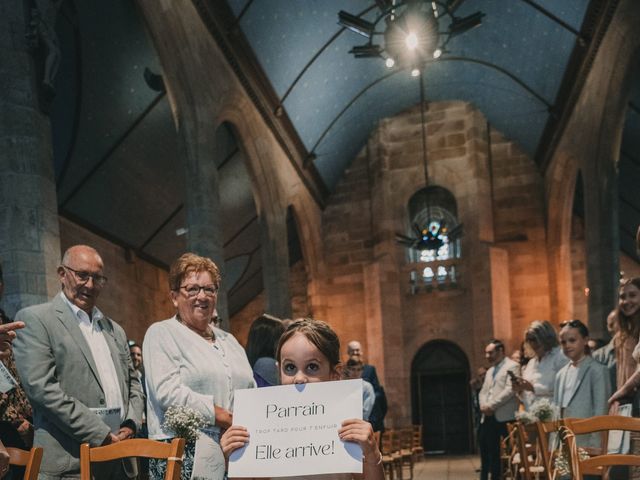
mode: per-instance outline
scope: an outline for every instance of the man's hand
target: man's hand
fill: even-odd
[[[102,443],[102,447],[103,446],[109,445],[113,443],[118,443],[120,440],[121,439],[117,436],[111,433],[109,433]]]
[[[490,408],[485,406],[482,406],[480,409],[481,413],[485,415],[486,416],[490,416],[494,415],[494,411]]]
[[[29,447],[33,444],[33,427],[28,420],[23,420],[20,424],[16,429],[21,438],[25,444]]]
[[[21,329],[25,327],[25,324],[22,322],[11,322],[6,324],[0,325],[0,359],[4,359],[8,358],[11,354],[11,345],[12,341],[16,338],[16,334],[15,330]]]
[[[119,439],[120,441],[125,440],[132,438],[134,438],[135,434],[133,430],[131,428],[127,427],[121,427],[116,435]]]
[[[232,416],[231,412],[219,406],[214,405],[215,413],[215,425],[219,427],[224,430],[228,429],[232,424]]]

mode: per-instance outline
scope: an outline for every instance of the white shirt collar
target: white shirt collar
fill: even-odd
[[[86,316],[88,318],[89,322],[93,324],[94,321],[98,321],[104,318],[104,316],[98,308],[94,306],[90,317],[85,311],[81,309],[70,301],[66,296],[64,292],[61,292],[63,299],[66,303],[71,309],[75,317],[81,320]]]

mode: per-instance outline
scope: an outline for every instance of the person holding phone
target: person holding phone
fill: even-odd
[[[568,359],[560,349],[556,330],[550,322],[536,320],[531,323],[525,332],[525,342],[534,354],[523,370],[522,377],[518,377],[512,385],[524,405],[525,409],[529,410],[535,401],[542,398],[546,398],[551,402],[553,398],[555,378],[558,371],[568,363]]]

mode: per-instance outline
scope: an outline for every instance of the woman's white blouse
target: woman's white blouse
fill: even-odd
[[[548,398],[551,402],[553,399],[554,385],[556,373],[569,362],[568,358],[564,355],[559,347],[555,347],[539,360],[536,355],[528,362],[523,372],[522,376],[532,384],[534,388],[534,392],[525,391],[521,396],[525,409],[529,410],[532,404],[537,400],[541,398]]]
[[[161,428],[166,410],[173,405],[187,406],[201,413],[208,422],[210,430],[216,430],[214,404],[232,411],[234,389],[255,388],[253,373],[243,348],[232,335],[214,327],[215,341],[212,345],[174,317],[153,324],[148,330],[143,341],[143,353],[147,392],[147,419],[149,438],[156,439],[170,438],[170,432],[164,432]]]

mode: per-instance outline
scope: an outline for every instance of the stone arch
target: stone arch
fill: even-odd
[[[573,317],[571,254],[571,229],[573,200],[578,170],[578,161],[573,155],[560,155],[557,161],[553,166],[553,171],[548,172],[550,179],[547,183],[548,187],[547,200],[547,242],[549,255],[550,297],[552,320],[556,322]]]
[[[287,190],[278,171],[283,155],[270,131],[262,124],[251,102],[244,96],[230,96],[222,106],[216,122],[228,122],[234,126],[239,143],[245,155],[246,167],[251,179],[260,227],[263,281],[266,298],[266,310],[274,315],[289,318],[291,314],[291,298],[289,276],[289,254],[287,242]]]
[[[640,4],[631,0],[623,0],[619,4],[597,52],[581,93],[545,174],[547,185],[547,205],[552,208],[553,183],[559,181],[558,172],[562,172],[567,156],[575,159],[585,178],[585,237],[587,252],[587,280],[589,291],[589,324],[593,336],[604,336],[606,316],[616,302],[619,271],[619,249],[617,208],[617,162],[619,157],[622,131],[627,100],[630,90],[632,73],[640,46],[640,38],[634,30],[640,21]]]
[[[457,344],[449,340],[437,339],[425,343],[416,353],[411,363],[412,423],[423,425],[423,444],[426,451],[434,451],[450,453],[468,453],[472,446],[471,409],[471,401],[468,384],[470,376],[469,362],[466,354]]]

